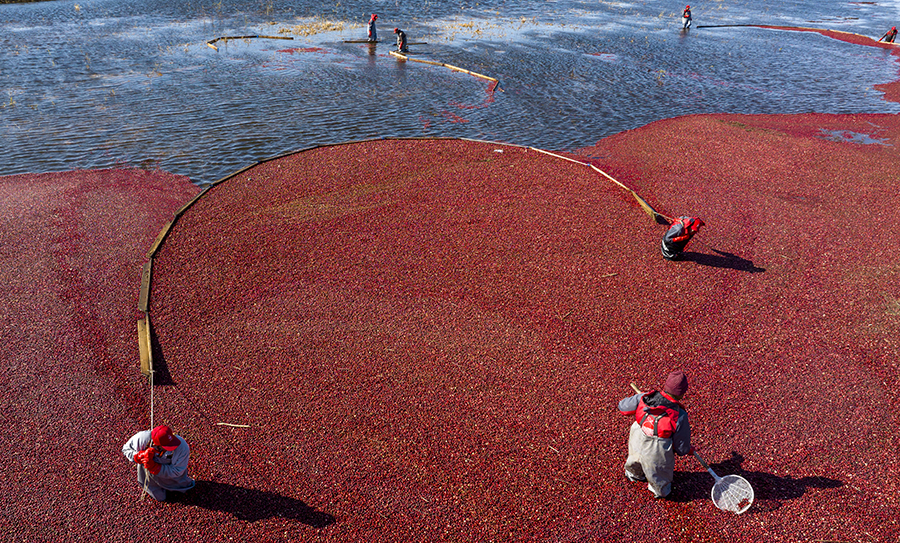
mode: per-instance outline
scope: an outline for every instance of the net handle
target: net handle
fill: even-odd
[[[721,479],[712,469],[707,463],[699,454],[696,450],[692,452],[694,456],[700,463],[709,473],[715,480],[718,483]]]

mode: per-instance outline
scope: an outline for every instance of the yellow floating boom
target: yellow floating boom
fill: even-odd
[[[399,59],[423,63],[433,65],[442,66],[452,70],[461,72],[480,78],[496,82],[498,82],[498,79],[481,74],[465,69],[444,63],[440,62],[423,60],[412,58],[397,51],[390,51],[391,55]]]

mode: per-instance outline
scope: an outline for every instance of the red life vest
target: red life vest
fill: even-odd
[[[680,415],[682,410],[680,404],[668,398],[661,392],[653,391],[641,397],[635,413],[635,418],[644,434],[648,436],[664,438],[671,438],[675,433]],[[652,406],[645,403],[650,398]]]
[[[700,227],[705,225],[702,220],[696,217],[677,217],[671,224],[670,228],[679,225],[682,227],[682,233],[679,235],[671,238],[671,241],[678,242],[690,240]]]

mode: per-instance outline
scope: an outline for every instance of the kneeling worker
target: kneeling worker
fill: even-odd
[[[190,451],[188,444],[182,437],[175,435],[168,426],[158,426],[151,431],[141,431],[136,434],[123,446],[122,451],[126,459],[137,464],[137,478],[139,485],[158,501],[166,501],[167,492],[185,493],[195,486],[195,482],[187,473]]]
[[[397,34],[397,47],[399,52],[406,53],[408,52],[408,43],[406,33],[399,29],[400,28],[395,28],[393,33]]]

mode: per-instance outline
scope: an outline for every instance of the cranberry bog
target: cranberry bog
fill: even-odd
[[[565,159],[529,148],[459,140],[385,140],[318,148],[257,164],[224,180],[200,194],[186,179],[161,172],[118,170],[0,177],[4,209],[3,413],[5,446],[3,539],[11,541],[501,541],[896,541],[898,492],[894,469],[900,309],[895,231],[899,125],[896,115],[715,116],[660,121],[604,140]],[[654,500],[645,488],[622,477],[628,424],[614,409],[632,382],[651,389],[675,366],[687,371],[694,442],[719,475],[737,474],[749,479],[757,494],[754,506],[740,517],[714,509],[709,494],[714,481],[693,459],[678,459],[671,500]],[[150,426],[151,390],[139,371],[136,336],[141,270],[149,261],[153,272],[147,287],[154,334],[154,424],[169,424],[190,442],[196,489],[179,503],[145,501],[120,447],[135,432]],[[628,192],[589,164],[636,191],[662,215],[698,214],[707,223],[679,262],[667,262],[658,251],[663,230]]]
[[[753,116],[717,115],[663,121],[604,140],[566,159],[523,147],[461,140],[381,140],[311,149],[254,165],[213,185],[182,209],[153,249],[148,308],[154,330],[155,424],[169,424],[191,444],[195,491],[177,504],[140,501],[133,471],[117,450],[131,433],[149,425],[149,390],[134,364],[123,388],[144,387],[140,403],[106,435],[102,481],[72,467],[60,485],[79,481],[78,496],[59,496],[83,516],[87,500],[96,505],[94,532],[109,541],[175,534],[187,540],[486,541],[490,540],[605,541],[894,541],[898,500],[893,464],[897,417],[884,411],[897,400],[898,268],[895,233],[898,124],[896,116]],[[757,502],[739,517],[716,509],[710,501],[711,477],[693,459],[678,459],[672,499],[655,501],[644,486],[627,482],[622,473],[629,423],[614,407],[633,382],[650,389],[674,367],[687,371],[694,442],[719,475],[738,474],[752,482]],[[663,230],[630,195],[589,163],[636,191],[662,215],[698,214],[707,224],[678,263],[663,260],[658,249]],[[19,511],[38,535],[49,521],[42,513]],[[70,460],[40,458],[64,475]]]

